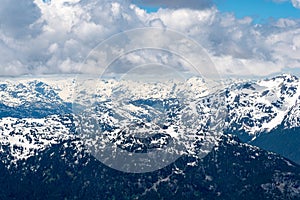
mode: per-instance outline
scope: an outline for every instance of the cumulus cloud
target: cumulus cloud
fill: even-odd
[[[93,48],[101,42],[115,34],[133,28],[152,27],[169,28],[180,32],[196,41],[204,47],[221,74],[230,75],[265,75],[282,72],[288,69],[300,69],[300,20],[282,19],[261,25],[254,24],[251,18],[237,19],[231,14],[221,13],[214,7],[210,7],[210,1],[196,1],[204,3],[196,9],[187,9],[183,6],[179,9],[162,9],[154,13],[148,13],[128,1],[94,0],[53,0],[49,1],[37,0],[27,0],[11,3],[18,0],[4,0],[0,8],[0,75],[42,74],[57,73],[93,73],[97,68],[97,62],[90,61],[86,68],[82,68],[81,64]],[[156,57],[154,52],[148,51],[149,55],[144,52],[129,53],[120,64],[129,65],[130,63],[139,64],[154,62],[169,63],[173,65],[186,65],[185,61],[168,54],[162,54]],[[139,36],[141,41],[156,42],[167,42],[158,40],[152,35]],[[155,4],[159,1],[144,1]],[[200,56],[195,51],[195,60]],[[167,6],[175,8],[175,4]],[[120,44],[126,40],[118,42]]]
[[[79,66],[91,49],[104,39],[123,30],[143,26],[138,16],[143,15],[144,11],[134,7],[131,8],[126,2],[96,1],[62,0],[54,0],[45,2],[41,0],[25,0],[20,3],[6,0],[1,6],[0,11],[0,16],[4,16],[0,22],[0,51],[2,54],[0,58],[0,65],[1,69],[0,74],[5,75],[17,75],[25,73],[39,74],[42,73],[76,73],[80,68]],[[13,10],[17,12],[10,12]]]
[[[237,19],[232,15],[219,13],[216,9],[212,9],[204,11],[172,10],[160,10],[156,13],[151,14],[152,19],[159,18],[166,27],[175,29],[185,33],[192,38],[196,39],[204,48],[208,50],[213,60],[221,73],[228,74],[243,74],[264,75],[281,72],[285,68],[299,68],[300,50],[298,43],[300,25],[298,20],[280,19],[263,25],[259,25],[252,23],[252,19],[248,17],[241,19]]]

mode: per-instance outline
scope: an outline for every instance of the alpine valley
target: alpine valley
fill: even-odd
[[[222,87],[212,93],[203,80],[199,78],[190,78],[183,84],[172,82],[148,85],[125,80],[121,81],[113,79],[104,80],[84,79],[80,81],[72,76],[51,76],[8,78],[2,76],[0,83],[0,199],[155,199],[300,199],[300,80],[295,76],[285,74],[260,80],[250,80],[232,79],[222,82]],[[109,167],[94,156],[87,147],[97,141],[93,138],[83,139],[78,130],[79,119],[78,112],[85,108],[90,109],[86,114],[94,117],[102,134],[108,136],[110,142],[131,153],[145,153],[150,149],[161,149],[172,140],[182,142],[184,150],[179,158],[165,167],[146,173],[135,173],[123,172]],[[133,137],[130,133],[155,131],[153,136],[148,138]],[[213,146],[209,150],[202,147],[207,135],[211,136],[209,142]],[[132,121],[135,126],[131,129]]]

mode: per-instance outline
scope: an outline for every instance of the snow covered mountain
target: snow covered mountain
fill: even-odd
[[[210,118],[221,120],[222,132],[237,135],[242,141],[255,144],[256,139],[277,129],[294,129],[300,127],[300,98],[300,82],[298,78],[291,75],[286,74],[267,79],[255,81],[232,81],[228,84],[217,94],[209,95],[209,90],[201,78],[191,78],[183,84],[173,82],[150,85],[127,81],[84,79],[84,81],[79,81],[73,77],[61,78],[56,77],[24,78],[12,80],[0,80],[0,111],[1,123],[14,128],[10,130],[1,131],[2,138],[7,138],[8,132],[19,131],[13,124],[17,122],[22,125],[21,118],[25,124],[40,118],[44,120],[66,115],[72,112],[72,103],[90,106],[94,103],[99,103],[97,114],[103,126],[107,126],[106,122],[114,123],[111,127],[119,124],[129,124],[133,121],[149,122],[148,126],[160,126],[161,132],[173,136],[185,135],[189,133],[191,137],[196,134],[195,130],[205,129]],[[214,103],[217,111],[219,106],[226,110],[222,119],[209,112],[213,110]],[[122,99],[128,99],[127,103],[121,106],[117,103]],[[44,126],[50,127],[54,123],[50,122]],[[132,119],[129,121],[119,119]],[[261,143],[259,146],[264,147]],[[156,119],[160,119],[159,123]]]
[[[246,198],[255,198],[259,190],[261,198],[284,199],[296,199],[300,197],[299,177],[300,166],[285,158],[250,145],[254,145],[280,154],[300,164],[299,134],[300,128],[300,82],[297,77],[286,74],[267,79],[252,81],[231,80],[212,93],[203,80],[198,78],[191,78],[184,83],[170,82],[152,85],[123,81],[86,79],[79,81],[73,77],[56,77],[22,78],[0,81],[0,150],[2,178],[14,174],[10,179],[14,183],[19,177],[22,181],[17,188],[27,187],[27,191],[20,189],[13,189],[9,192],[0,192],[0,199],[10,196],[19,199],[21,193],[30,195],[28,187],[41,188],[30,182],[33,177],[38,177],[36,181],[54,194],[48,194],[47,198],[54,198],[56,192],[61,196],[63,192],[53,187],[69,180],[71,193],[63,195],[69,198],[88,198],[83,191],[82,184],[89,191],[97,191],[91,199],[109,198],[105,191],[116,190],[116,181],[137,185],[128,187],[132,190],[138,185],[140,189],[129,192],[124,185],[120,185],[123,199],[144,198],[163,198],[166,190],[175,199],[182,191],[192,199],[199,199],[200,195],[207,199],[233,199],[225,193],[234,194],[235,199]],[[102,137],[79,138],[80,131],[96,123],[90,119],[95,120],[99,129],[110,142],[129,152],[144,153],[151,149],[162,148],[171,141],[179,141],[185,146],[183,155],[174,163],[162,169],[151,173],[150,179],[141,175],[130,175],[113,170],[95,160],[89,153],[88,145],[104,141]],[[151,138],[132,137],[132,133],[144,133],[153,133]],[[82,119],[77,115],[83,107],[87,118]],[[97,179],[107,183],[107,188],[98,184]],[[205,143],[212,144],[209,149],[203,149]],[[13,185],[0,179],[10,189]],[[108,176],[108,174],[120,175],[120,180],[114,176]],[[78,121],[85,125],[78,128]],[[242,180],[241,186],[236,184]],[[39,190],[35,193],[37,199]],[[137,182],[130,182],[133,178]],[[226,183],[222,179],[229,179]],[[102,171],[99,175],[96,170]],[[182,184],[177,183],[183,180]]]
[[[71,132],[73,124],[68,116],[60,116],[54,115],[49,117],[39,119],[35,118],[21,118],[23,119],[9,117],[0,119],[0,138],[1,144],[0,149],[1,157],[1,161],[8,166],[12,163],[16,164],[18,160],[23,160],[36,155],[40,152],[53,145],[61,142],[67,140],[74,138],[74,136]]]
[[[66,113],[70,113],[71,109],[71,104],[63,101],[59,95],[55,91],[52,87],[43,82],[36,80],[26,81],[18,80],[13,81],[0,81],[0,111],[1,109],[0,117],[11,117],[22,118],[26,117],[41,118],[50,115]]]
[[[299,146],[300,138],[299,109],[300,87],[300,82],[298,78],[291,75],[286,74],[263,80],[246,82],[234,84],[226,90],[226,95],[228,110],[227,124],[224,130],[225,133],[237,135],[242,141],[280,154],[300,164],[300,150]]]
[[[282,75],[276,77],[259,81],[250,82],[235,84],[226,90],[227,103],[228,107],[227,130],[229,132],[240,132],[240,134],[244,134],[245,140],[254,140],[259,133],[265,132],[269,132],[284,122],[286,128],[297,127],[299,126],[298,121],[299,116],[297,112],[297,108],[300,95],[300,83],[297,77],[289,75]]]

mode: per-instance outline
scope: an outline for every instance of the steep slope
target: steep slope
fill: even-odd
[[[247,142],[255,139],[257,135],[263,132],[269,132],[273,129],[282,124],[286,116],[289,115],[290,121],[295,120],[299,117],[296,112],[291,112],[295,105],[300,95],[300,83],[297,77],[289,75],[284,75],[260,81],[247,82],[233,86],[227,89],[226,93],[228,109],[228,115],[227,120],[228,124],[226,127],[226,132],[237,134],[243,141]],[[285,127],[289,129],[289,126]]]
[[[240,83],[231,87],[226,92],[228,103],[228,116],[226,121],[228,122],[225,128],[225,133],[237,135],[241,140],[248,143],[280,154],[300,164],[300,151],[299,144],[300,140],[299,121],[300,114],[299,109],[300,87],[300,83],[297,77],[289,75],[282,75],[260,81]]]

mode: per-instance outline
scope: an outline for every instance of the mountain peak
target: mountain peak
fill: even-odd
[[[298,80],[300,79],[296,76],[291,74],[285,73],[284,74],[278,75],[271,78],[265,79],[267,80],[271,80],[282,79],[287,82],[299,81]]]

